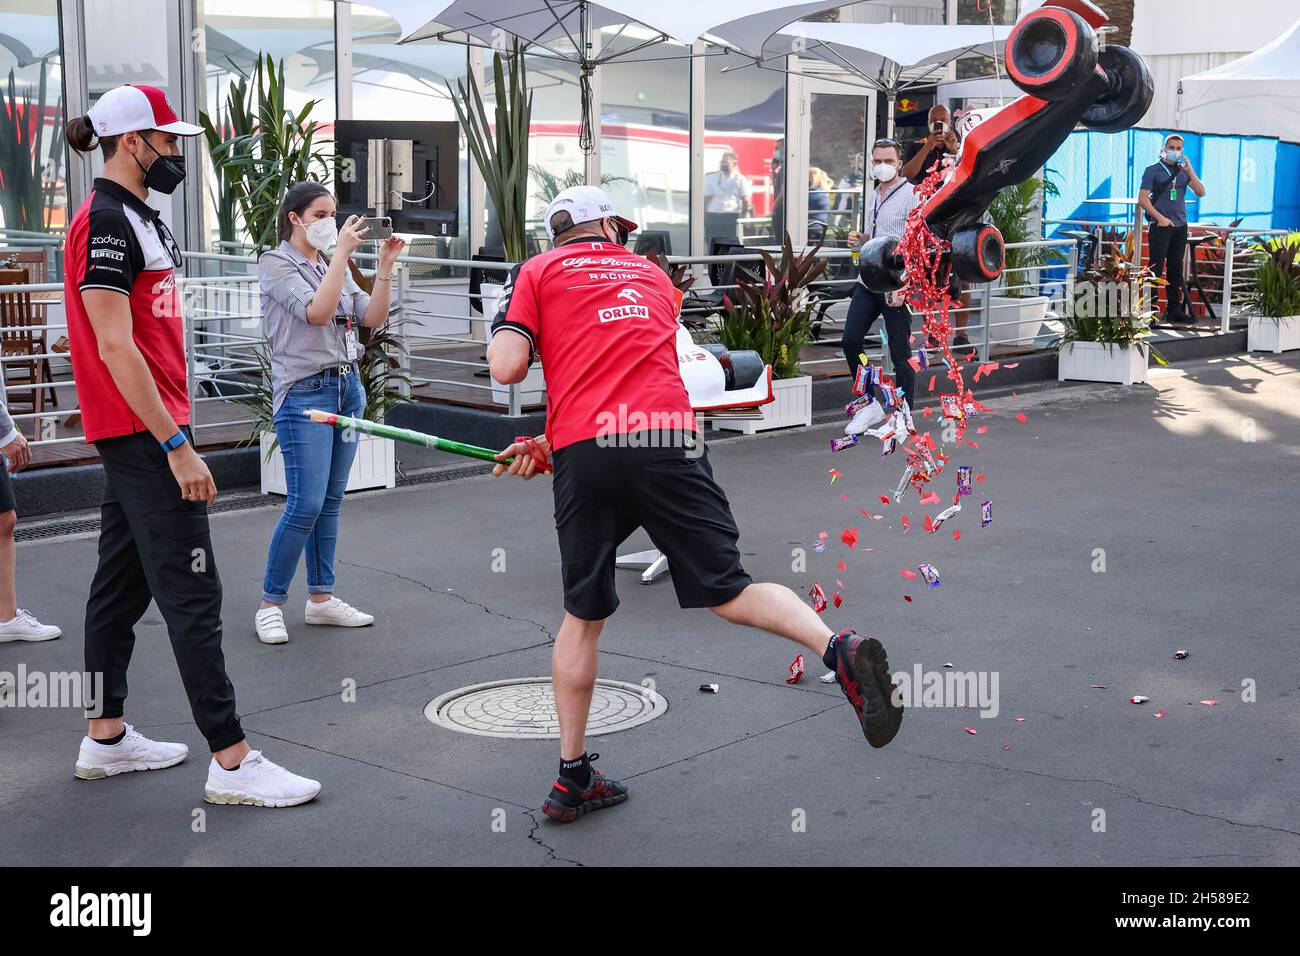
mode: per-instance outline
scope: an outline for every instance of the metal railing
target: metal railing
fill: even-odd
[[[498,405],[505,416],[521,416],[526,406],[542,404],[542,381],[502,385],[491,381],[483,351],[488,341],[491,316],[477,313],[474,306],[487,297],[471,295],[466,275],[473,272],[486,283],[503,281],[511,263],[404,255],[399,258],[391,324],[400,363],[410,371],[406,397],[479,406]],[[249,412],[232,403],[262,372],[256,348],[264,342],[256,264],[252,256],[224,253],[184,253],[184,275],[178,279],[185,308],[185,335],[193,428],[200,433],[249,422]],[[1060,315],[1072,294],[1078,268],[1079,241],[1072,238],[1008,244],[1008,251],[1033,250],[1060,260],[1006,269],[997,284],[967,287],[966,303],[952,310],[954,331],[965,335],[982,362],[990,360],[995,351],[1029,352],[1050,348],[1063,331]],[[698,280],[684,300],[683,317],[700,341],[716,336],[722,311],[721,294],[737,289],[734,272],[748,267],[751,274],[761,274],[762,258],[756,251],[720,256],[669,256],[668,263],[686,265]],[[804,353],[800,364],[810,372],[844,367],[839,348],[821,356],[819,347],[838,342],[856,277],[847,249],[823,249],[817,254],[829,262],[826,272],[809,291],[821,334]],[[1238,230],[1226,232],[1223,287],[1229,290],[1222,320],[1224,330],[1252,290],[1254,263],[1240,253],[1251,241],[1280,231]],[[83,441],[79,436],[57,436],[55,424],[80,412],[70,407],[12,415],[16,422],[35,422],[36,446]],[[69,374],[50,383],[6,385],[6,394],[76,387]],[[868,358],[892,372],[889,352],[878,335],[866,347]],[[5,355],[3,363],[69,359],[66,351],[39,355]],[[61,292],[61,282],[4,287],[6,292]],[[41,329],[54,333],[65,325],[51,320],[42,326],[5,328],[4,333]],[[358,252],[358,261],[373,261],[374,256]],[[447,277],[411,279],[434,272]]]

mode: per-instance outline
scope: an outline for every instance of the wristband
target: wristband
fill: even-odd
[[[169,453],[187,442],[187,438],[182,430],[178,430],[176,434],[166,441],[160,443],[164,453]]]

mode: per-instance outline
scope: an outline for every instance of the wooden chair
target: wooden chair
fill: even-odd
[[[6,360],[3,364],[3,385],[40,385],[50,380],[44,373],[49,364],[42,359],[33,357],[25,361],[8,361],[13,356],[39,356],[44,350],[43,339],[30,326],[39,324],[29,292],[5,291],[7,286],[29,284],[27,269],[0,269],[0,348]],[[12,413],[17,405],[27,405],[37,414],[43,411],[46,388],[34,388],[5,394],[7,406]]]
[[[14,262],[19,270],[25,270],[27,277],[20,284],[44,284],[52,281],[49,274],[47,252],[43,249],[15,248],[0,248],[0,263]],[[21,354],[49,354],[47,328],[34,328],[26,334],[33,337],[35,349]],[[47,326],[48,306],[42,303],[30,303],[33,317],[31,326]],[[43,382],[53,382],[53,376],[49,360],[41,358]],[[41,389],[42,394],[47,392],[52,406],[57,407],[57,388]],[[7,355],[9,346],[7,337],[4,345]]]

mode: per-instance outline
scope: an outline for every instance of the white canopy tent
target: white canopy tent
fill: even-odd
[[[1011,26],[961,25],[916,25],[897,23],[873,24],[799,22],[782,31],[768,48],[814,57],[840,66],[882,92],[888,99],[887,128],[892,136],[894,107],[898,94],[914,86],[934,82],[938,71],[954,60],[971,55],[998,56]]]
[[[1298,18],[1286,32],[1260,50],[1212,69],[1180,79],[1178,125],[1189,130],[1220,133],[1276,136],[1287,141],[1300,142],[1300,22]]]
[[[596,148],[592,77],[598,65],[671,55],[690,57],[694,42],[704,39],[755,59],[761,57],[764,44],[777,30],[798,18],[838,7],[840,0],[818,0],[791,5],[781,0],[735,0],[722,12],[696,0],[658,0],[652,5],[626,0],[457,0],[432,5],[424,12],[429,21],[399,41],[404,44],[435,38],[501,49],[517,38],[529,54],[576,64],[579,68],[582,111],[579,146],[588,155]],[[394,15],[410,17],[409,9],[393,10]],[[382,10],[387,0],[376,0]],[[406,7],[405,0],[398,0],[397,6]]]

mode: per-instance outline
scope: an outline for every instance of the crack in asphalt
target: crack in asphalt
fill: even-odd
[[[254,733],[281,742],[301,747],[317,753],[335,757],[426,783],[432,784],[497,803],[504,803],[527,812],[525,806],[506,799],[456,786],[437,779],[417,774],[301,742],[290,738],[278,736],[255,728],[248,728]]]
[[[342,565],[369,570],[379,573],[386,574],[417,585],[437,595],[453,597],[470,606],[478,607],[486,613],[510,621],[531,624],[547,636],[551,643],[556,639],[554,633],[544,625],[530,619],[515,617],[492,609],[481,602],[473,601],[450,589],[439,590],[426,583],[414,578],[389,569],[381,568],[345,561],[337,561]]]
[[[773,732],[822,715],[840,708],[838,704],[809,714],[743,737],[725,742],[697,753],[687,755],[660,766],[640,771],[622,777],[621,780],[631,780],[637,777],[667,769],[689,760],[716,752],[739,743],[749,741]]]
[[[922,759],[953,765],[978,766],[989,769],[1044,778],[1067,783],[1096,783],[1109,788],[1120,796],[1150,807],[1181,812],[1195,817],[1212,820],[1241,828],[1266,830],[1300,838],[1300,832],[1267,824],[1252,824],[1213,814],[1174,805],[1163,804],[1143,797],[1135,789],[1098,778],[1075,778],[1022,768],[999,766],[976,760],[956,760],[901,749],[904,754]]]
[[[540,847],[548,854],[549,862],[557,862],[568,863],[580,867],[586,866],[582,862],[568,858],[560,857],[555,849],[542,841],[536,835],[543,822],[536,817],[538,810],[524,810],[525,814],[531,819],[532,826],[527,836],[529,841]]]

